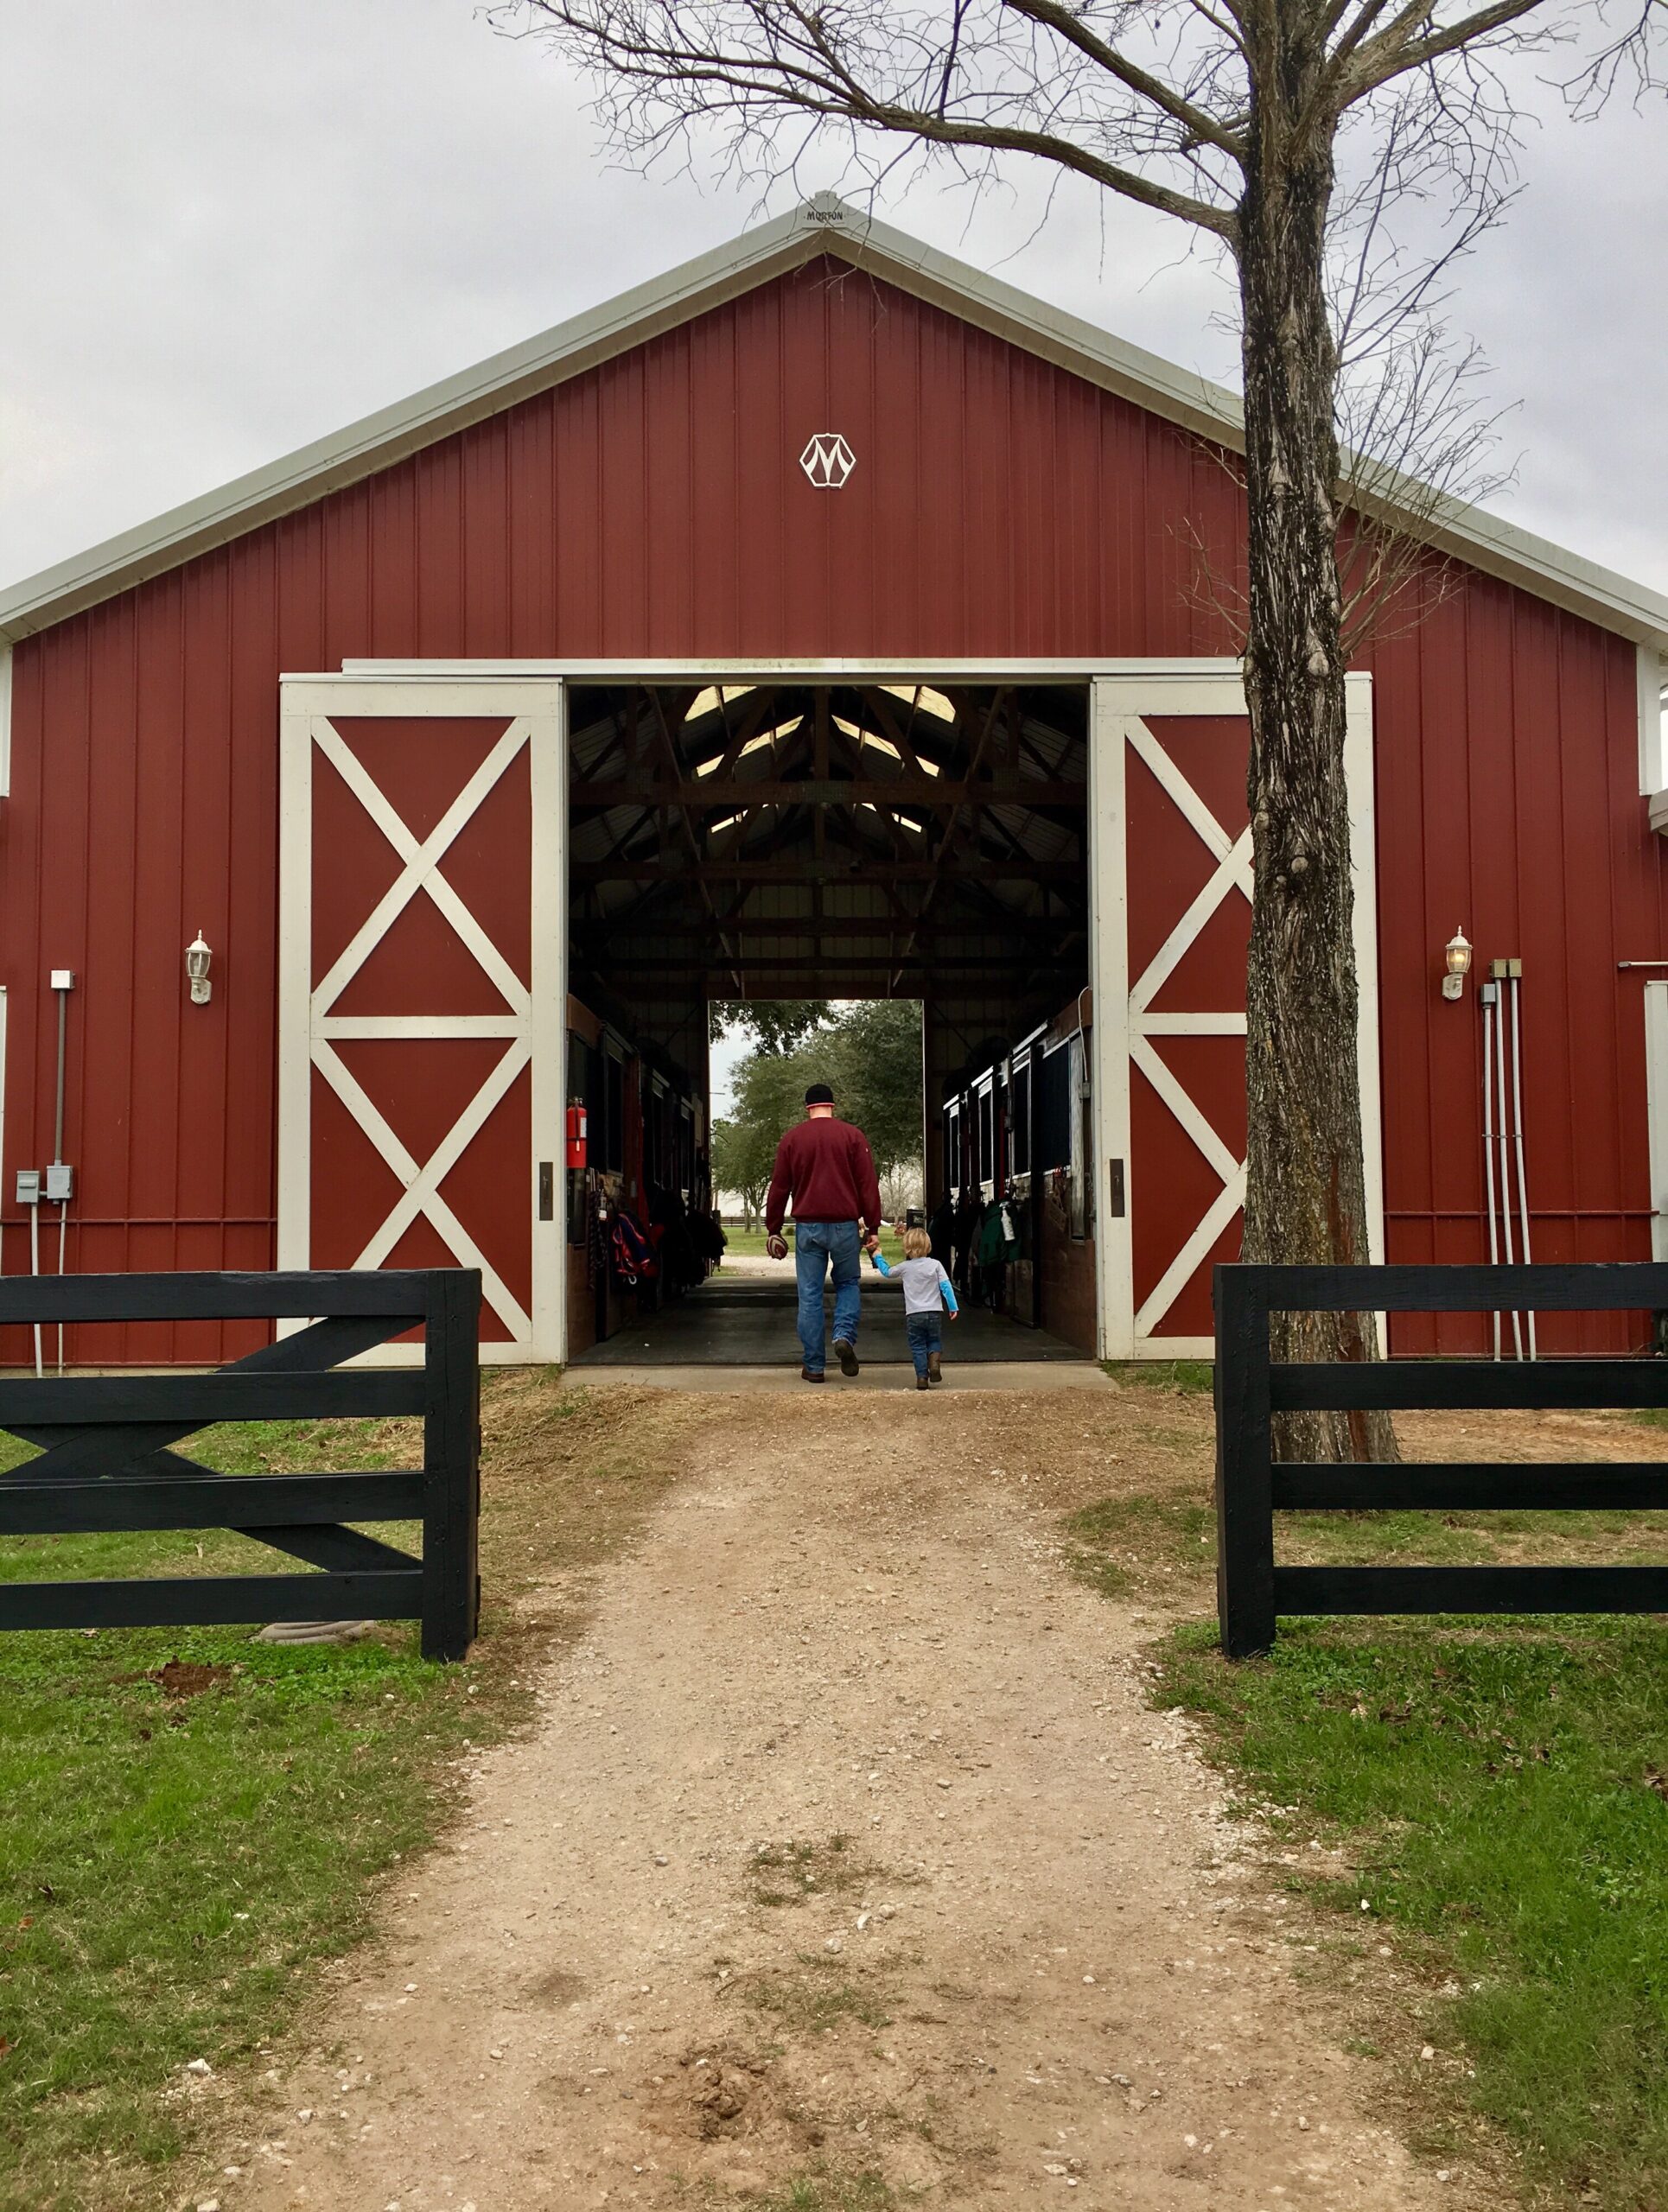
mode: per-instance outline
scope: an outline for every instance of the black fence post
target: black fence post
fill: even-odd
[[[478,1338],[481,1280],[478,1269],[436,1274],[426,1320],[422,1650],[427,1659],[462,1660],[477,1630],[479,1606],[478,1543],[480,1406]]]
[[[1223,1650],[1232,1658],[1270,1650],[1276,1636],[1270,1387],[1269,1308],[1259,1271],[1239,1266],[1217,1266],[1213,1276],[1217,1358],[1214,1375],[1219,1615]]]

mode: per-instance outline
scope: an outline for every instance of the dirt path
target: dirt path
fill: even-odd
[[[634,1554],[601,1573],[588,1633],[551,1668],[533,1738],[481,1756],[463,1826],[402,1888],[385,1947],[352,1963],[327,2026],[332,2045],[273,2090],[264,2146],[216,2188],[223,2212],[526,2212],[526,2208],[716,2206],[738,2198],[863,2212],[898,2202],[1002,2206],[1054,2196],[1085,2207],[1382,2211],[1430,2202],[1434,2184],[1372,2114],[1370,2087],[1293,1980],[1280,1904],[1236,1853],[1216,1783],[1189,1752],[1181,1725],[1145,1708],[1138,1615],[1080,1586],[1060,1562],[1056,1520],[994,1455],[1026,1421],[1015,1398],[868,1402],[831,1391],[813,1400],[716,1401],[693,1466]],[[1050,1395],[1045,1421],[1087,1437],[1093,1401]]]

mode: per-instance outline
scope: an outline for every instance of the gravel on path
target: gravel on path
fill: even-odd
[[[585,1633],[549,1664],[532,1734],[479,1756],[458,1827],[399,1887],[384,1940],[347,1963],[316,2052],[278,2082],[243,2175],[219,2186],[225,2212],[516,2212],[587,2207],[1015,2205],[1047,2202],[1156,2212],[1401,2212],[1463,2197],[1403,2148],[1320,1996],[1299,1985],[1286,1908],[1244,1846],[1181,1722],[1146,1705],[1145,1620],[1071,1579],[1050,1517],[996,1465],[974,1406],[947,1424],[933,1399],[842,1403],[832,1391],[813,1401],[715,1397],[691,1467],[633,1552],[597,1573]],[[1052,1394],[1035,1419],[1059,1424],[1067,1402]],[[1013,1399],[982,1402],[1011,1425]]]

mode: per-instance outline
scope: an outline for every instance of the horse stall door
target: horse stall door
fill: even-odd
[[[558,684],[298,677],[283,683],[281,826],[279,1266],[289,1268],[470,1267],[482,1273],[481,1357],[497,1363],[561,1359],[564,1350],[565,1226],[539,1205],[539,1163],[561,1164],[565,996],[563,722]]]

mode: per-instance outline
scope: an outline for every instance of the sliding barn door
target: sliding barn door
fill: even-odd
[[[1246,793],[1250,728],[1238,672],[1106,679],[1095,686],[1092,810],[1096,900],[1097,1256],[1106,1357],[1141,1358],[1209,1357],[1213,1352],[1212,1268],[1239,1256],[1245,1183],[1245,981],[1252,887],[1252,853]],[[1369,679],[1351,677],[1348,757],[1362,1017],[1359,1038],[1371,1237],[1375,1256],[1381,1255],[1376,948]]]
[[[565,1033],[565,743],[561,685],[523,681],[374,681],[347,677],[285,679],[282,700],[278,1263],[283,1268],[475,1267],[482,1274],[482,1357],[497,1362],[559,1361],[564,1354],[565,1241],[558,1213]]]

